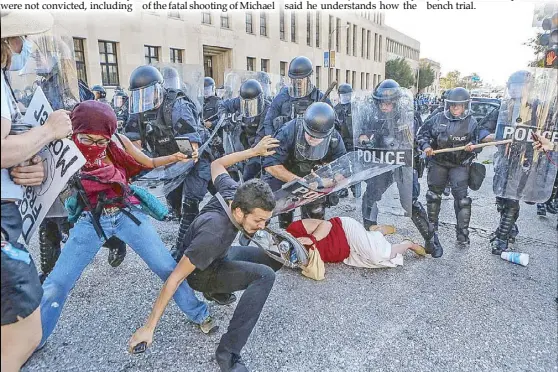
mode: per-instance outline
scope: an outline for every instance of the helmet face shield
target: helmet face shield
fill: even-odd
[[[471,101],[469,100],[459,101],[455,101],[446,99],[444,102],[444,114],[448,120],[462,120],[466,118],[470,115],[471,111]]]
[[[158,83],[152,85],[131,91],[129,102],[129,110],[131,114],[144,112],[158,108],[162,104],[164,96],[164,89],[162,85]]]
[[[289,87],[289,95],[294,98],[299,98],[308,96],[314,88],[312,81],[312,75],[304,78],[298,79],[291,79]]]
[[[296,143],[296,149],[299,154],[306,159],[311,160],[319,160],[325,157],[328,151],[331,139],[331,132],[328,134],[319,136],[306,128],[306,125],[303,121],[298,123]]]
[[[347,104],[351,102],[352,94],[353,93],[341,93],[343,94],[339,94],[339,102],[342,104]]]
[[[124,99],[125,97],[121,95],[115,95],[113,98],[113,106],[117,108],[121,108],[122,107],[124,103]]]
[[[263,98],[261,95],[257,97],[252,99],[245,99],[240,96],[240,111],[244,117],[249,118],[255,117],[259,115],[263,112],[263,108],[264,104]]]
[[[213,85],[208,86],[204,87],[204,98],[208,98],[208,97],[216,95],[215,94],[215,86]]]

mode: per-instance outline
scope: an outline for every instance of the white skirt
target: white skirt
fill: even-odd
[[[340,217],[342,224],[350,249],[350,255],[343,262],[348,265],[357,267],[370,268],[377,268],[394,267],[403,265],[403,256],[399,254],[391,260],[392,246],[379,231],[367,231],[362,224],[350,217]]]

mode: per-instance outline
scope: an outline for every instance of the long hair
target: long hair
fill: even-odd
[[[11,59],[12,53],[8,43],[11,38],[2,38],[0,42],[1,52],[1,67],[4,68],[8,67],[11,62]]]

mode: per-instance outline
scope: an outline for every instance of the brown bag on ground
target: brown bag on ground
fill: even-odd
[[[324,263],[322,259],[318,250],[314,248],[315,249],[309,249],[308,256],[308,265],[302,267],[302,274],[307,277],[316,280],[323,280],[325,277],[325,268]]]

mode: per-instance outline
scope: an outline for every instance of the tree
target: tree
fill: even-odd
[[[407,63],[404,58],[399,58],[387,61],[385,67],[385,73],[386,79],[392,79],[399,83],[401,87],[409,88],[413,87],[415,83],[414,72]]]
[[[418,90],[419,92],[423,90],[425,88],[431,86],[434,81],[435,75],[434,70],[432,69],[430,64],[423,64],[419,67]]]
[[[544,56],[546,49],[545,47],[539,44],[539,39],[542,34],[538,32],[536,36],[523,43],[523,45],[527,46],[532,48],[535,59],[529,63],[529,67],[544,67]]]
[[[482,79],[480,77],[477,73],[473,73],[472,75],[463,77],[464,78],[460,79],[457,86],[460,86],[469,89],[476,89],[482,87],[483,85]]]
[[[445,76],[440,79],[440,85],[442,89],[446,90],[454,88],[458,86],[460,79],[461,73],[456,70],[448,72]]]

